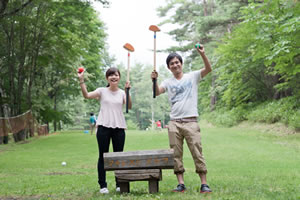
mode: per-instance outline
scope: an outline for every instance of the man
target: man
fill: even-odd
[[[156,83],[156,96],[157,96],[167,91],[168,97],[171,107],[170,120],[168,128],[169,140],[170,146],[174,151],[174,173],[176,174],[178,182],[177,188],[172,191],[177,192],[183,192],[187,189],[184,184],[184,173],[185,171],[182,160],[183,154],[183,141],[185,139],[192,155],[195,164],[196,170],[200,177],[201,183],[200,193],[208,193],[212,192],[207,183],[206,176],[207,172],[205,160],[202,154],[202,148],[200,134],[200,130],[197,117],[199,116],[197,107],[198,93],[198,83],[212,70],[208,59],[205,54],[204,46],[198,46],[197,50],[200,55],[201,56],[205,66],[203,69],[184,74],[182,68],[183,61],[181,56],[176,53],[169,54],[166,61],[168,69],[172,72],[173,77],[163,81],[159,87]],[[158,73],[154,70],[151,75],[152,80],[153,79],[158,77]]]

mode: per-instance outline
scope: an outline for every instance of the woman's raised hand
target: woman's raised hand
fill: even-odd
[[[125,89],[128,88],[130,89],[131,88],[130,81],[126,81],[125,85]]]

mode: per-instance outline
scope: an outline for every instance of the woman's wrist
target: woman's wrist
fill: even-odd
[[[83,84],[84,82],[84,80],[80,80],[80,84]]]

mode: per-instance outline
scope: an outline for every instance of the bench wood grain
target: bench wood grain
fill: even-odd
[[[138,151],[118,152],[104,153],[104,169],[108,171],[110,170],[114,170],[139,169],[173,169],[174,167],[174,158],[173,153],[174,153],[173,149],[169,149],[165,150],[146,150]]]

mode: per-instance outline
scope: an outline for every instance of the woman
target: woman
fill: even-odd
[[[110,140],[112,139],[113,149],[114,152],[119,152],[123,151],[125,140],[125,133],[126,125],[125,118],[123,114],[123,106],[126,102],[126,96],[124,90],[120,89],[118,86],[121,77],[120,72],[117,68],[111,67],[106,72],[106,79],[108,83],[108,87],[101,87],[91,92],[87,92],[86,86],[84,82],[84,71],[81,73],[77,73],[80,81],[80,85],[84,98],[91,99],[99,99],[101,107],[96,124],[97,128],[97,139],[99,151],[98,168],[98,182],[100,186],[100,193],[105,194],[109,193],[109,190],[107,188],[106,176],[106,172],[104,169],[104,163],[103,154],[109,151]],[[128,108],[131,109],[132,105],[131,101],[131,97],[129,96]],[[116,179],[116,191],[120,191],[119,184]],[[125,88],[130,88],[130,82],[126,82]]]

